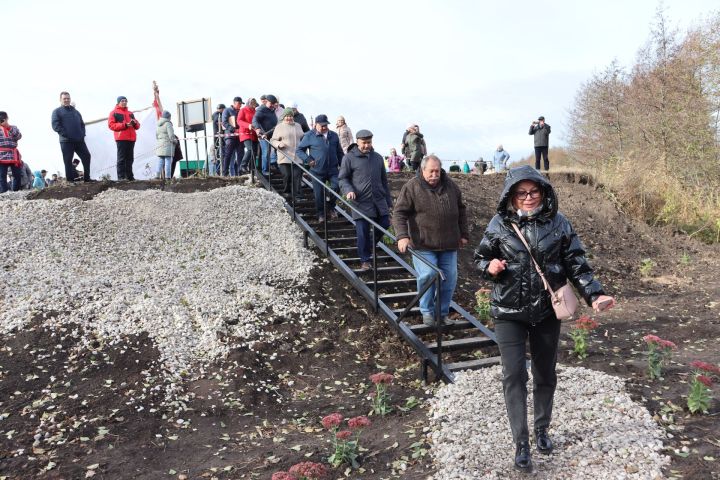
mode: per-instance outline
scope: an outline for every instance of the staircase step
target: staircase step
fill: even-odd
[[[497,357],[492,357],[477,359],[445,364],[446,368],[452,372],[460,371],[465,370],[475,370],[480,368],[484,368],[500,364],[500,356],[495,356]]]
[[[342,258],[342,259],[345,263],[352,262],[359,262],[361,261],[360,257],[350,257],[346,258]],[[388,256],[377,256],[376,259],[379,263],[380,261],[384,262],[394,260],[392,257]]]
[[[469,329],[474,327],[469,321],[465,320],[456,320],[451,324],[442,326],[441,332],[446,332],[460,330],[464,330]],[[435,333],[435,327],[426,325],[421,323],[422,324],[410,325],[409,328],[417,335],[421,335],[431,333]]]
[[[384,301],[384,300],[389,299],[414,298],[417,295],[418,291],[407,291],[405,292],[399,292],[387,294],[380,295],[379,298]]]
[[[408,312],[407,316],[419,316],[421,315],[419,307],[414,307]],[[399,308],[401,309],[392,309],[391,311],[397,316],[401,315],[405,309],[403,308]]]
[[[489,338],[484,336],[477,337],[473,337],[442,341],[442,351],[462,351],[475,349],[495,345],[495,342]],[[437,342],[430,342],[425,345],[433,352],[437,350]]]
[[[377,267],[377,270],[378,274],[385,273],[389,273],[401,271],[405,271],[405,268],[401,266],[390,266],[386,267]],[[352,270],[356,273],[363,273],[365,272],[361,272],[359,269],[355,270],[356,269]],[[365,271],[368,273],[372,272],[372,268],[371,270]]]
[[[378,286],[396,286],[409,283],[416,284],[416,279],[413,277],[409,278],[394,279],[378,280],[377,282]],[[375,282],[369,281],[370,282],[364,282],[371,287]]]

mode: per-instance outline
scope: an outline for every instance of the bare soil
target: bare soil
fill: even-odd
[[[322,417],[337,410],[347,417],[369,413],[370,374],[390,370],[397,377],[390,389],[395,410],[383,419],[372,415],[373,425],[362,434],[361,471],[333,470],[333,478],[426,478],[434,472],[423,433],[427,425],[425,405],[400,410],[411,397],[423,400],[429,395],[418,379],[419,360],[326,261],[321,261],[311,274],[308,296],[322,298],[328,306],[305,335],[292,330],[291,325],[278,318],[271,328],[288,339],[264,344],[253,350],[238,350],[205,372],[201,379],[186,382],[188,394],[183,404],[160,407],[158,352],[143,334],[111,343],[95,342],[89,349],[78,347],[79,330],[72,326],[53,331],[39,317],[22,330],[0,338],[0,478],[109,479],[206,478],[265,478],[300,461],[323,462],[330,455],[328,435],[319,422]],[[616,309],[593,317],[602,324],[593,334],[589,357],[581,361],[572,354],[568,335],[564,334],[560,361],[607,372],[624,378],[635,399],[644,404],[673,437],[665,441],[673,461],[665,474],[679,478],[720,478],[719,403],[714,398],[708,415],[690,415],[684,403],[692,359],[719,364],[720,312],[718,247],[705,245],[674,232],[635,221],[623,214],[603,187],[584,175],[565,173],[549,175],[560,197],[560,206],[583,240],[599,278],[620,303]],[[234,183],[233,179],[209,178],[125,183],[101,182],[50,188],[33,194],[35,199],[89,198],[109,188],[138,189],[160,188],[176,192],[204,191]],[[470,212],[471,246],[478,243],[490,218],[494,215],[503,180],[500,175],[452,175],[462,189]],[[661,381],[648,380],[642,337],[650,333],[675,342],[679,348]],[[468,309],[474,308],[474,291],[484,286],[472,268],[472,247],[461,251],[457,302]],[[392,191],[397,195],[408,174],[391,176]],[[640,265],[648,258],[653,265],[642,275]]]

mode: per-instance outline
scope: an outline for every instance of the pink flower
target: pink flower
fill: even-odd
[[[575,321],[575,328],[588,331],[592,330],[598,327],[600,324],[589,317],[584,316]]]
[[[312,462],[302,462],[292,466],[289,470],[290,473],[309,480],[319,480],[327,477],[329,472],[323,464]]]
[[[342,422],[344,417],[339,413],[333,413],[323,418],[321,422],[324,428],[328,429],[337,428]]]
[[[296,476],[289,473],[288,472],[280,471],[281,472],[277,472],[272,475],[271,480],[299,480]]]
[[[711,373],[720,374],[720,367],[715,365],[700,361],[695,361],[691,362],[690,366],[696,369],[704,371]]]
[[[697,375],[696,378],[699,382],[703,383],[705,386],[710,387],[712,386],[712,380],[710,377],[703,375]]]
[[[676,344],[670,341],[662,339],[655,335],[647,335],[642,338],[648,344],[654,344],[662,348],[667,349],[673,349],[673,350],[677,348]]]
[[[351,419],[348,422],[349,427],[354,430],[364,428],[370,426],[371,422],[369,418],[365,416],[359,416]]]
[[[336,438],[340,440],[345,440],[349,439],[352,435],[352,432],[349,430],[343,430],[336,433]]]
[[[389,384],[393,382],[394,376],[388,373],[384,373],[380,372],[382,373],[377,373],[370,376],[370,380],[375,384]]]

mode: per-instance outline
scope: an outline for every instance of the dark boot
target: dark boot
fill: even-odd
[[[529,443],[528,441],[522,441],[517,444],[514,463],[516,469],[525,472],[530,472],[532,469],[532,464]]]
[[[545,428],[541,428],[535,431],[537,449],[540,453],[545,454],[550,454],[553,450],[553,444]]]

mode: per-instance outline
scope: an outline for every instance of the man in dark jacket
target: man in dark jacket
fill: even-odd
[[[422,159],[417,175],[404,185],[397,199],[393,215],[393,224],[398,240],[398,248],[401,253],[405,252],[408,246],[414,248],[417,254],[443,272],[445,280],[441,281],[439,314],[442,323],[446,323],[449,312],[449,306],[457,281],[457,250],[467,244],[469,237],[466,209],[460,189],[442,169],[440,159],[433,154]],[[433,284],[420,299],[420,309],[424,324],[431,326],[435,325],[435,288]],[[434,278],[435,272],[424,262],[413,255],[413,265],[418,274],[417,283],[418,291]]]
[[[275,112],[278,102],[277,98],[273,95],[266,95],[264,100],[261,96],[262,104],[255,110],[255,114],[252,121],[252,125],[256,130],[260,142],[262,162],[262,174],[266,176],[269,175],[269,169],[272,155],[269,140],[272,136],[273,131],[278,122],[278,118]]]
[[[217,160],[218,158],[221,162],[224,157],[224,137],[220,136],[225,132],[222,126],[222,115],[226,107],[223,103],[217,105],[216,111],[212,114],[213,130],[213,139]]]
[[[58,133],[63,160],[65,168],[65,174],[68,181],[74,181],[73,173],[74,169],[72,165],[73,156],[76,152],[83,164],[83,181],[88,182],[90,179],[90,167],[91,155],[84,141],[85,134],[85,125],[81,115],[71,103],[71,95],[67,92],[63,91],[60,95],[61,106],[52,111],[51,122],[53,130]]]
[[[343,157],[339,176],[339,182],[342,193],[347,197],[360,212],[384,228],[388,228],[390,224],[389,217],[392,206],[392,198],[389,190],[383,157],[373,150],[372,143],[373,134],[368,130],[361,130],[356,133],[357,143],[349,146],[347,154]],[[353,211],[352,216],[356,223],[357,244],[360,261],[360,271],[367,271],[372,268],[370,261],[372,254],[372,246],[382,238],[383,232],[375,229],[374,239],[371,235],[369,222]]]
[[[226,176],[230,175],[237,176],[245,172],[241,172],[239,163],[244,154],[244,145],[239,139],[237,132],[237,126],[236,122],[237,114],[242,107],[243,102],[240,96],[234,97],[232,106],[225,109],[222,114],[222,125],[225,135],[226,133],[222,166],[222,175]]]
[[[293,118],[294,122],[300,124],[303,133],[309,132],[310,128],[306,119],[304,115],[298,109],[298,103],[291,103],[291,107],[294,113]]]
[[[338,172],[340,162],[344,154],[341,147],[338,135],[328,128],[329,121],[327,115],[321,114],[315,118],[315,129],[307,132],[298,145],[296,152],[297,157],[309,165],[311,173],[324,183],[329,181],[333,190],[338,190]],[[325,206],[325,195],[323,186],[314,179],[313,187],[318,218],[320,222],[324,222]],[[334,196],[330,196],[328,204],[328,214],[330,218],[336,218],[337,214],[334,210],[336,202]]]
[[[546,124],[544,116],[540,116],[537,121],[533,121],[529,130],[529,135],[534,135],[535,161],[535,166],[536,170],[540,170],[540,157],[543,156],[545,170],[549,171],[549,160],[548,156],[549,142],[549,136],[551,132],[551,128],[549,124]]]

